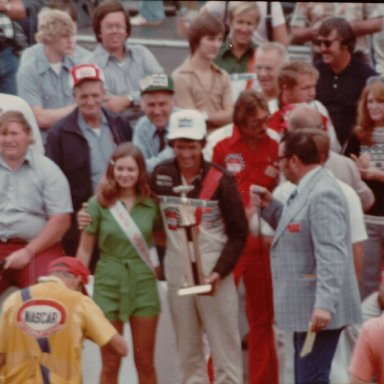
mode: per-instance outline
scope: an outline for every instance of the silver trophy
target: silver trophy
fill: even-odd
[[[212,284],[207,284],[207,280],[203,273],[201,257],[198,240],[199,233],[195,215],[190,212],[194,212],[187,197],[187,193],[191,191],[194,187],[194,186],[181,185],[173,188],[173,192],[180,194],[181,198],[181,203],[178,208],[181,222],[178,226],[184,228],[185,234],[185,254],[181,255],[184,257],[184,274],[182,282],[182,286],[178,291],[178,295],[182,296],[187,295],[200,294],[212,292]]]

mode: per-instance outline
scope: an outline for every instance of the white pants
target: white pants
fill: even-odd
[[[213,360],[215,384],[243,384],[241,341],[238,324],[238,298],[232,273],[221,281],[219,289],[215,296],[178,296],[177,291],[179,287],[169,286],[169,302],[176,335],[182,373],[182,384],[204,384],[209,383],[207,372],[207,365],[204,357],[203,338],[203,332],[206,332]]]

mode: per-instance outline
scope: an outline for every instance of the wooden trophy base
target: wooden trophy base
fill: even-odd
[[[212,285],[210,284],[206,284],[204,285],[199,285],[182,288],[181,287],[178,291],[178,295],[181,296],[193,295],[200,294],[210,293],[212,290]]]

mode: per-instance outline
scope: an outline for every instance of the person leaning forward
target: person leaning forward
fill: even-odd
[[[303,384],[328,383],[331,364],[340,334],[345,325],[361,323],[361,309],[359,293],[353,264],[348,206],[342,191],[334,178],[320,166],[320,156],[313,138],[306,132],[294,132],[286,135],[280,145],[277,164],[287,180],[298,186],[284,205],[275,200],[267,190],[263,189],[260,194],[262,211],[261,216],[276,230],[271,247],[271,261],[273,284],[275,319],[278,327],[286,331],[294,331],[295,361],[295,384]],[[304,357],[300,356],[308,329],[316,333],[316,338],[311,352]]]
[[[107,345],[119,355],[126,356],[128,350],[125,340],[105,317],[98,306],[88,297],[80,292],[88,282],[90,272],[81,261],[72,257],[64,256],[51,262],[48,269],[49,275],[40,278],[39,283],[14,293],[4,302],[0,319],[0,381],[6,383],[14,383],[33,384],[40,383],[63,384],[81,384],[81,355],[85,338],[90,339],[99,345]]]
[[[31,128],[21,112],[9,111],[0,116],[0,260],[4,260],[4,271],[0,280],[0,294],[10,285],[15,285],[22,288],[34,283],[39,276],[46,274],[49,261],[63,255],[60,240],[69,227],[72,208],[68,182],[58,167],[50,160],[36,151],[29,149],[32,139]]]

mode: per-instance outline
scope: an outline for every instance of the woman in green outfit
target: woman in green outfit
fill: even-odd
[[[101,256],[95,269],[94,299],[119,332],[123,333],[124,322],[129,321],[131,327],[135,362],[140,384],[156,384],[156,374],[154,366],[154,349],[157,323],[160,307],[156,284],[156,273],[158,262],[154,256],[152,238],[155,232],[162,229],[160,212],[157,204],[151,196],[144,159],[139,149],[130,143],[123,143],[116,148],[110,159],[104,179],[100,182],[95,196],[89,200],[87,210],[92,218],[91,224],[86,227],[82,234],[76,256],[88,265],[97,240]],[[102,347],[102,369],[100,383],[117,384],[121,358],[107,347]]]

